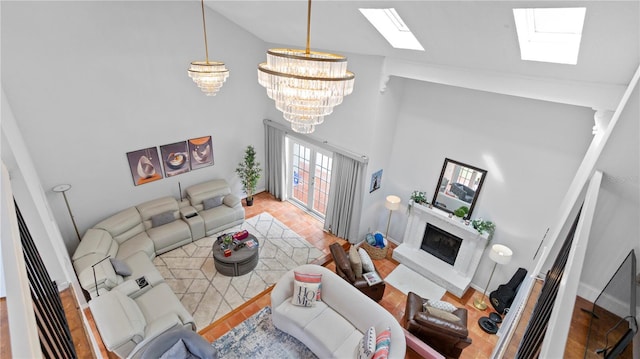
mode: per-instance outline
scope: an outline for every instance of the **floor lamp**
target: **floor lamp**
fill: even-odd
[[[474,305],[477,309],[482,310],[486,310],[487,306],[485,300],[486,292],[488,288],[495,270],[498,263],[504,265],[509,263],[513,254],[512,250],[505,246],[500,244],[494,244],[491,248],[489,255],[490,259],[494,261],[494,265],[490,276],[481,298],[479,300],[478,298],[474,299]]]
[[[385,238],[388,238],[388,232],[389,230],[391,217],[392,213],[400,207],[401,199],[400,197],[394,195],[390,195],[386,197],[385,206],[389,210],[389,214],[388,221],[385,234]]]
[[[80,241],[81,239],[76,223],[69,204],[66,194],[66,192],[72,188],[71,185],[67,184],[56,185],[52,190],[58,193],[62,193],[63,196],[70,216],[76,233],[79,240]]]

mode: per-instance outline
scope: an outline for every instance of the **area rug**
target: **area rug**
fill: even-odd
[[[229,277],[216,272],[212,255],[212,245],[220,233],[196,241],[156,257],[154,263],[169,285],[180,299],[182,303],[193,316],[198,330],[207,326],[274,284],[285,272],[302,264],[309,263],[323,255],[322,251],[316,248],[300,236],[266,212],[264,212],[246,220],[243,224],[223,231],[227,233],[246,229],[259,240],[259,263],[253,271],[242,276]]]
[[[298,359],[317,358],[306,346],[295,338],[284,332],[274,327],[271,318],[271,309],[268,305],[212,343],[218,352],[218,358],[276,358],[281,359],[294,358]]]
[[[404,265],[400,264],[384,279],[386,283],[392,286],[406,294],[411,291],[417,294],[423,298],[438,300],[442,298],[445,293],[445,289],[441,287],[419,274]]]

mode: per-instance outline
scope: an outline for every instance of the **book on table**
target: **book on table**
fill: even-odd
[[[363,276],[367,282],[369,286],[374,285],[378,283],[382,282],[382,278],[376,273],[378,272],[365,272],[367,273],[363,273]]]

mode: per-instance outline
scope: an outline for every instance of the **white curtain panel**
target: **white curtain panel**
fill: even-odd
[[[328,204],[325,218],[324,229],[339,237],[347,239],[352,243],[358,243],[358,230],[363,198],[364,180],[367,164],[353,159],[338,153],[334,152],[331,181]]]
[[[275,127],[271,126],[266,122],[264,123],[265,133],[265,184],[266,190],[275,196],[275,198],[282,200],[285,199],[285,132]]]

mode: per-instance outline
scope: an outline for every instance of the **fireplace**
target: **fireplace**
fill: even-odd
[[[427,223],[426,229],[424,234],[422,243],[420,248],[438,258],[451,265],[454,265],[459,250],[463,240],[437,227]]]
[[[402,243],[393,250],[392,258],[416,272],[427,278],[456,296],[461,298],[469,287],[472,279],[477,269],[488,239],[488,234],[481,235],[470,225],[466,224],[457,218],[450,218],[448,213],[436,208],[430,208],[414,203],[409,213],[409,218]],[[447,261],[427,250],[423,250],[423,239],[432,236],[432,230],[437,237],[444,233],[446,240],[436,239],[437,242],[453,242],[452,238],[457,239],[455,254],[452,245],[447,244],[446,249],[440,248],[452,261]]]

